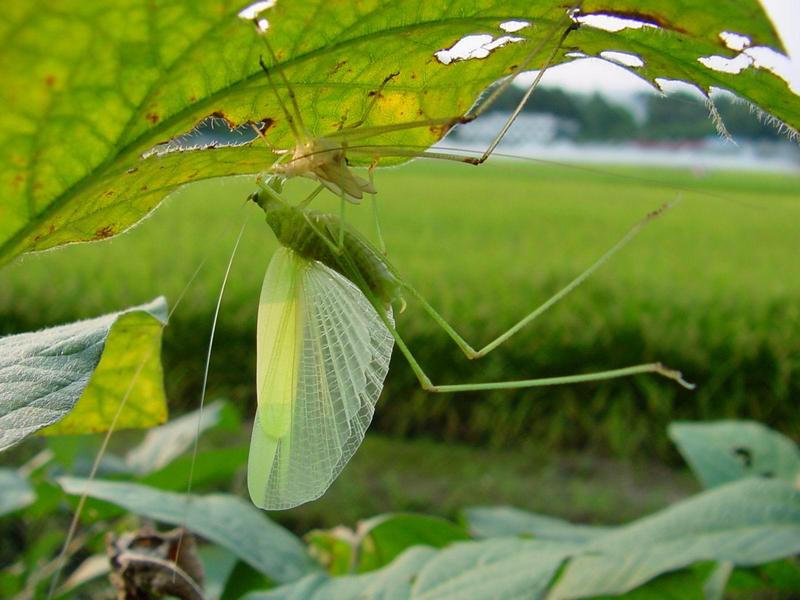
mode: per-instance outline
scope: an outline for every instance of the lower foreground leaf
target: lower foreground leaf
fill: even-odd
[[[242,560],[275,582],[287,584],[318,568],[308,555],[300,540],[284,528],[272,522],[249,503],[231,495],[223,494],[190,497],[183,494],[164,492],[144,485],[120,482],[63,477],[57,481],[68,494],[86,494],[90,497],[114,503],[132,512],[154,520],[175,525],[184,525],[193,532],[228,549]]]
[[[582,553],[570,562],[552,592],[552,599],[582,598],[602,594],[619,594],[629,591],[659,575],[701,561],[728,561],[737,566],[752,566],[800,553],[800,492],[783,481],[755,479],[746,479],[712,489],[594,540],[584,547]]]

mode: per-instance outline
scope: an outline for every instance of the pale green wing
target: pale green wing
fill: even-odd
[[[264,509],[286,509],[320,497],[342,470],[362,441],[370,422],[387,372],[393,344],[392,336],[362,292],[344,277],[318,262],[304,260],[289,250],[281,249],[272,258],[265,277],[259,310],[258,333],[258,406],[251,444],[248,471],[248,486],[253,503]]]

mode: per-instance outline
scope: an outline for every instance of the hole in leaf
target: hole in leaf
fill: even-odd
[[[276,0],[264,0],[253,3],[241,10],[238,14],[240,18],[248,20],[254,20],[264,11],[272,7],[276,4]]]
[[[245,123],[236,127],[231,127],[229,122],[224,118],[217,115],[211,115],[203,120],[189,132],[175,137],[165,142],[156,145],[142,155],[143,160],[153,155],[160,156],[174,152],[180,152],[239,146],[251,143],[257,136],[253,126],[263,132],[272,125],[272,119],[267,119],[254,123]]]
[[[740,53],[733,57],[715,55],[699,57],[697,60],[707,68],[724,73],[737,74],[750,67],[767,70],[785,81],[791,91],[800,95],[800,73],[788,57],[768,47],[762,46],[750,46],[751,40],[745,36],[731,32],[723,31],[718,35],[729,49]]]
[[[626,29],[639,29],[643,27],[660,28],[657,24],[649,21],[597,13],[599,14],[589,14],[580,16],[576,19],[580,24],[599,29],[611,32],[617,32]]]
[[[733,58],[728,58],[716,55],[712,56],[700,57],[696,60],[708,68],[716,71],[734,74],[738,74],[743,70],[749,67],[753,64],[753,59],[744,53],[742,53]]]
[[[748,448],[742,447],[733,447],[733,453],[742,463],[745,468],[751,468],[753,461],[753,457],[752,453]]]
[[[601,57],[609,61],[628,67],[640,67],[644,66],[644,61],[637,55],[629,53],[616,51],[604,51],[600,53]]]
[[[504,31],[508,33],[513,33],[530,26],[530,22],[522,20],[509,20],[501,23],[499,27]]]
[[[724,31],[719,34],[720,39],[724,42],[729,49],[741,52],[741,51],[750,46],[751,40],[746,36],[732,32]]]
[[[486,58],[496,49],[504,46],[510,43],[516,43],[524,40],[520,37],[506,35],[495,38],[489,34],[472,34],[463,37],[455,43],[452,47],[435,52],[434,55],[440,63],[447,65],[455,61]]]

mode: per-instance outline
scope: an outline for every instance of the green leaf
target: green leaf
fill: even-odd
[[[800,492],[782,481],[745,479],[709,490],[648,517],[641,519],[586,544],[581,555],[571,560],[553,590],[553,598],[580,598],[604,594],[618,594],[629,591],[660,574],[681,568],[699,561],[729,561],[736,565],[754,565],[800,553]]]
[[[706,600],[703,590],[703,586],[713,568],[713,563],[702,563],[689,569],[663,574],[632,590],[621,595],[599,596],[593,597],[594,600]]]
[[[687,41],[687,36],[678,30],[668,30],[645,27],[640,29],[626,29],[615,33],[589,28],[580,29],[572,40],[586,55],[599,57],[603,51],[611,50],[635,55],[644,62],[643,66],[628,69],[655,86],[657,79],[669,79],[690,82],[708,95],[712,87],[729,90],[775,117],[795,130],[800,129],[800,110],[798,106],[798,98],[789,88],[786,82],[765,69],[748,68],[737,74],[720,71],[708,67],[698,60],[714,56],[730,59],[736,56],[737,52],[729,50],[722,44],[695,38]],[[729,29],[721,17],[716,23],[716,33]],[[681,21],[676,27],[686,25],[686,21]],[[717,11],[706,11],[710,14]]]
[[[0,471],[0,516],[1,516],[28,506],[36,500],[36,495],[29,481],[15,470],[3,468]]]
[[[248,451],[247,445],[230,448],[222,448],[198,452],[192,476],[193,486],[200,487],[207,484],[219,484],[223,482],[229,482],[232,475],[247,463]],[[167,466],[142,478],[141,483],[164,490],[186,490],[191,469],[192,456],[185,456],[173,461]]]
[[[330,599],[343,600],[360,600],[364,598],[394,600],[406,599],[410,597],[412,584],[417,574],[436,554],[435,550],[422,546],[410,548],[389,565],[366,574],[337,577],[331,577],[321,574],[310,575],[295,583],[266,592],[249,593],[243,600],[326,600]]]
[[[116,421],[116,429],[149,427],[164,422],[167,413],[160,356],[162,330],[166,320],[166,301],[161,297],[148,304],[96,318],[31,333],[26,333],[0,338],[0,451],[13,446],[32,433],[59,434],[89,433],[107,430],[124,400],[125,404]]]
[[[222,402],[215,402],[200,410],[194,411],[173,420],[164,425],[150,430],[140,444],[127,453],[125,461],[132,470],[141,475],[149,474],[165,467],[189,448],[194,443],[195,439],[205,431],[217,425],[221,420],[226,404]]]
[[[90,497],[111,502],[137,514],[159,521],[176,525],[183,525],[199,535],[225,547],[254,568],[280,584],[293,581],[318,568],[309,558],[300,540],[284,528],[272,522],[250,504],[235,496],[222,494],[202,496],[191,496],[161,491],[144,485],[63,477],[57,481],[68,494],[88,494]]]
[[[668,433],[682,455],[704,486],[713,487],[742,478],[755,476],[774,477],[795,483],[800,477],[800,449],[788,438],[759,423],[750,421],[718,421],[707,423],[677,422],[670,425]]]
[[[226,584],[238,561],[237,557],[232,553],[221,546],[209,545],[202,545],[197,552],[202,562],[204,575],[203,582],[203,587],[207,598],[212,599],[217,599],[221,597]]]
[[[497,598],[537,598],[545,591],[551,579],[565,557],[575,552],[579,545],[508,538],[487,540],[476,542],[459,542],[439,552],[427,547],[419,546],[408,549],[387,566],[365,574],[334,577],[312,575],[294,584],[268,592],[248,595],[246,600],[307,599],[335,599],[388,598],[423,600],[443,598],[470,598],[475,600]]]
[[[471,532],[474,536],[484,538],[515,536],[531,536],[541,539],[554,541],[577,542],[587,541],[610,532],[614,528],[574,524],[556,518],[532,513],[506,506],[496,507],[478,507],[468,508],[463,511]]]
[[[241,561],[237,561],[227,581],[220,600],[239,600],[249,592],[274,588],[274,584],[268,577],[252,568],[249,564]]]
[[[416,545],[423,545],[436,548],[440,548],[456,541],[469,540],[469,535],[463,528],[451,522],[439,517],[414,514],[386,514],[361,522],[358,528],[358,534],[360,539],[359,562],[359,572],[365,572],[379,568],[391,562],[406,549]]]
[[[322,565],[330,575],[345,575],[351,571],[355,557],[357,541],[352,530],[343,526],[327,530],[312,530],[303,537],[308,545],[309,552],[314,559]]]
[[[782,50],[782,45],[771,23],[764,18],[763,11],[757,2],[739,2],[722,4],[711,10],[703,3],[690,0],[665,0],[646,2],[639,0],[584,0],[581,5],[584,14],[599,13],[630,19],[647,21],[665,29],[683,32],[719,45],[720,24],[724,22],[727,31],[740,33],[747,32],[754,45],[766,45]]]
[[[187,0],[165,3],[122,0],[101,6],[79,0],[63,0],[56,11],[44,0],[11,3],[0,15],[0,34],[4,35],[0,119],[0,265],[23,252],[42,250],[71,242],[104,239],[133,225],[179,185],[207,178],[259,172],[274,159],[261,141],[250,145],[157,155],[147,151],[191,130],[211,114],[232,124],[266,122],[268,142],[276,148],[293,148],[288,126],[257,61],[266,52],[251,23],[236,16],[248,1]],[[541,40],[555,39],[563,27],[564,7],[546,0],[475,1],[379,0],[371,3],[310,0],[303,3],[279,2],[263,14],[270,21],[269,37],[314,136],[334,131],[344,118],[351,123],[361,116],[373,92],[388,75],[399,72],[380,95],[364,126],[371,127],[462,115],[485,87],[514,69]],[[630,69],[650,81],[660,76],[689,81],[706,90],[711,84],[727,88],[795,127],[800,123],[796,99],[783,81],[769,71],[750,68],[737,76],[712,71],[696,60],[709,55],[733,56],[717,35],[729,29],[780,50],[777,38],[757,0],[742,0],[709,8],[700,0],[671,3],[664,0],[595,0],[586,4],[585,11],[621,13],[657,21],[661,28],[627,29],[614,34],[586,26],[570,35],[554,62],[569,62],[568,52],[597,55],[604,50],[632,51],[645,61],[644,67]],[[507,20],[526,20],[532,25],[513,34],[528,37],[530,43],[509,43],[483,58],[442,63],[434,55],[469,34],[506,35],[499,25]],[[423,126],[364,141],[426,147],[441,138],[447,128]],[[548,41],[531,61],[530,68],[540,68],[553,47]]]
[[[475,599],[508,598],[533,599],[541,597],[553,576],[565,558],[576,551],[579,546],[574,544],[528,540],[498,538],[479,542],[459,543],[436,554],[419,573],[413,587],[411,597],[416,600],[434,600],[440,598],[471,598]]]
[[[736,568],[731,575],[727,588],[735,598],[744,598],[757,596],[757,592],[789,592],[800,593],[800,559],[797,556],[749,568]],[[787,594],[775,594],[783,597]]]

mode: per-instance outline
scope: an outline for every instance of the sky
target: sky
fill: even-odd
[[[650,90],[649,86],[636,76],[622,68],[596,58],[578,60],[548,70],[543,77],[542,84],[561,87],[572,91],[587,93],[598,91],[611,95],[625,95]],[[759,63],[770,68],[789,81],[791,89],[800,96],[800,0],[760,0],[773,21],[787,51],[789,58],[757,50],[752,51]],[[681,88],[681,84],[666,84],[665,91]],[[527,83],[521,76],[520,83]]]

